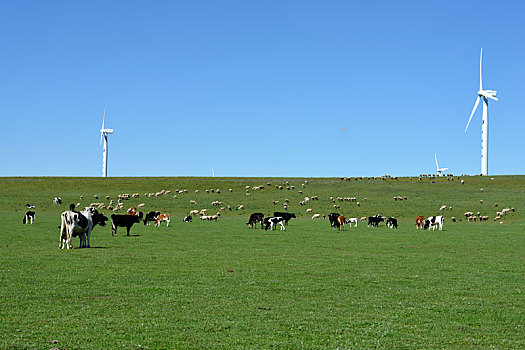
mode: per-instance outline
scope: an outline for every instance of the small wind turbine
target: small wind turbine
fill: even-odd
[[[105,116],[107,107],[107,103],[105,106],[103,118],[102,127],[100,131],[101,133],[100,144],[102,144],[102,139],[104,139],[103,154],[103,160],[102,177],[107,177],[107,164],[108,142],[108,134],[113,134],[113,129],[106,129],[104,128],[105,122]]]
[[[477,98],[473,109],[465,129],[465,134],[467,130],[474,113],[475,112],[481,98],[482,96],[483,98],[482,130],[481,170],[481,175],[488,176],[488,98],[497,101],[499,100],[495,97],[498,91],[490,90],[483,90],[482,85],[482,49],[481,47],[480,60],[480,85]]]
[[[436,169],[436,175],[439,176],[443,175],[443,171],[444,172],[449,169],[447,168],[439,168],[437,159],[437,155],[435,153],[435,159],[437,171]]]

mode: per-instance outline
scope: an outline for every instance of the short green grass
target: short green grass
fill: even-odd
[[[405,178],[394,180],[371,179],[344,181],[337,179],[310,179],[303,189],[303,178],[0,178],[0,349],[69,349],[266,348],[313,349],[472,348],[525,349],[525,232],[524,228],[525,176],[499,176],[493,177],[466,177],[464,186],[458,180]],[[112,237],[110,227],[96,227],[91,238],[92,249],[58,250],[59,215],[72,203],[108,202],[106,194],[114,200],[119,193],[140,193],[140,198],[126,201],[126,208],[146,202],[145,211],[156,209],[172,214],[171,227],[133,226],[129,238],[121,228],[117,237]],[[379,214],[398,217],[399,229],[367,228],[365,222],[341,232],[331,229],[327,220],[312,220],[307,208],[324,215],[334,211],[330,197],[356,197],[361,203],[339,202],[341,214],[358,217]],[[281,211],[285,198],[290,200],[289,211],[298,214],[285,231],[264,231],[246,228],[248,213]],[[223,212],[218,222],[181,223],[190,209],[219,210],[210,203],[216,199],[234,208]],[[415,230],[415,216],[442,214],[447,218],[443,232]],[[487,222],[450,221],[451,215],[461,219],[465,211],[479,212],[492,218]],[[36,224],[21,225],[26,203],[36,204]],[[187,189],[189,193],[146,198],[143,193]],[[495,211],[509,206],[516,211],[494,222]],[[314,194],[320,199],[300,207],[299,201]],[[52,205],[52,198],[60,195],[65,203],[60,207]],[[393,201],[396,195],[407,196],[407,201]],[[452,210],[439,212],[440,205],[452,206]],[[266,185],[264,190],[252,191],[254,185]],[[205,193],[205,189],[221,189],[221,193]],[[244,211],[235,210],[238,204],[246,206]],[[250,196],[245,196],[245,186],[250,186]],[[286,181],[296,189],[286,190]]]

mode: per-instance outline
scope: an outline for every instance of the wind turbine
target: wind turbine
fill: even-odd
[[[439,168],[437,158],[437,154],[435,154],[436,169],[437,167],[436,174],[438,176],[443,175],[443,171],[444,172],[449,169],[447,168]]]
[[[475,112],[481,98],[483,98],[482,130],[482,138],[481,161],[481,175],[488,176],[488,98],[497,101],[499,100],[495,97],[498,91],[490,90],[483,90],[482,85],[482,49],[481,47],[480,60],[480,85],[477,98],[473,109],[465,129],[465,134],[467,130],[474,113]]]
[[[113,134],[113,129],[106,129],[104,128],[105,122],[105,116],[107,107],[107,103],[106,103],[104,111],[102,126],[100,131],[101,133],[100,144],[102,144],[102,139],[104,139],[103,154],[103,160],[102,177],[107,177],[107,164],[108,142],[108,134]]]

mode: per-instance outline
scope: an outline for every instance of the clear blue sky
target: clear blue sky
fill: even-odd
[[[306,176],[311,177],[393,175],[401,176],[435,172],[434,153],[438,154],[439,165],[456,174],[479,174],[481,146],[481,103],[466,134],[464,130],[477,95],[479,84],[479,53],[483,46],[483,88],[497,90],[499,101],[489,102],[489,174],[525,174],[524,108],[525,56],[525,1],[184,1],[1,1],[0,6],[0,120],[4,129],[0,141],[0,176],[101,176],[102,148],[99,144],[104,103],[108,102],[106,127],[116,129],[109,137],[108,176],[210,176],[213,167],[217,176]]]

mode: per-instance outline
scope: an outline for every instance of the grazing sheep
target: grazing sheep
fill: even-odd
[[[312,219],[319,219],[320,218],[320,214],[314,214],[312,217]]]

